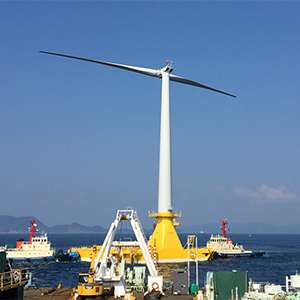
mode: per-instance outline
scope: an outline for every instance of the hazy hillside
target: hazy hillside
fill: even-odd
[[[233,233],[240,234],[300,234],[300,224],[295,224],[288,226],[275,226],[263,223],[257,223],[250,223],[246,224],[238,223],[229,223],[227,226],[227,232],[230,236],[230,233],[235,234]],[[181,229],[183,232],[194,233],[200,233],[200,232],[212,234],[221,234],[222,232],[220,228],[221,224],[213,223],[210,224],[198,225],[188,227],[184,227]]]
[[[263,223],[251,223],[247,224],[237,223],[229,223],[227,226],[228,230],[228,234],[267,234],[300,234],[300,225],[296,224],[288,226],[274,226]],[[48,227],[40,221],[36,223],[40,232],[53,233],[62,233],[66,234],[71,233],[106,233],[108,229],[100,226],[87,226],[76,223],[52,226],[54,227]],[[37,219],[33,216],[24,217],[0,216],[0,233],[27,233],[30,226],[30,220]],[[177,227],[177,231],[183,233],[198,233],[202,232],[212,234],[221,234],[220,223],[212,223],[210,224],[195,225],[188,227]],[[153,229],[144,228],[145,233],[151,233]],[[122,230],[126,232],[126,229]]]
[[[52,227],[48,227],[40,221],[37,222],[39,232],[54,233],[106,233],[108,230],[100,226],[89,226],[81,225],[77,223],[73,223],[69,225],[57,225]],[[4,216],[0,216],[0,233],[27,233],[30,226],[30,220],[34,219],[39,220],[33,216],[23,217]]]

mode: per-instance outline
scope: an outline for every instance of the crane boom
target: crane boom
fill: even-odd
[[[115,234],[121,220],[129,220],[138,243],[137,244],[140,248],[144,257],[146,265],[149,271],[148,282],[148,286],[154,282],[157,284],[160,290],[162,286],[162,276],[159,276],[156,268],[147,247],[147,242],[143,230],[136,213],[133,209],[128,209],[126,210],[118,210],[117,213],[116,218],[112,223],[108,231],[97,257],[95,259],[95,252],[93,255],[89,273],[89,280],[88,284],[92,284],[96,286],[114,285],[115,297],[125,296],[126,287],[121,270],[117,271],[117,262],[114,257],[110,254],[111,248],[114,240]],[[81,289],[84,295],[88,294],[81,284]],[[110,261],[110,266],[108,269],[108,261]],[[96,246],[94,248],[96,251]]]

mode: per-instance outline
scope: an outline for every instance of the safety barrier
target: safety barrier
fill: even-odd
[[[2,273],[0,273],[0,291],[2,291],[20,286],[25,285],[28,283],[29,277],[29,268],[25,268],[21,269],[14,269],[10,271]]]

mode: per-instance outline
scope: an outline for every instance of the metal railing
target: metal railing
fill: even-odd
[[[0,291],[3,291],[9,289],[14,288],[18,286],[25,285],[28,283],[29,277],[29,268],[25,268],[21,269],[13,269],[10,271],[2,273],[0,273]]]

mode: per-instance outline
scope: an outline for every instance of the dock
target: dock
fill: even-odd
[[[54,291],[45,295],[41,295],[44,293],[52,289],[53,288],[39,288],[35,289],[25,289],[24,292],[24,300],[45,300],[49,299],[54,300],[73,300],[74,298],[73,293],[72,295],[73,289],[74,288],[61,288]],[[176,295],[172,294],[170,295],[166,295],[162,297],[162,299],[175,300],[192,300],[195,295],[195,294]],[[145,294],[141,293],[134,292],[133,295],[137,300],[140,300],[144,299],[144,295]],[[112,296],[105,298],[111,300],[116,299]],[[104,298],[99,297],[97,298],[93,298],[94,300],[99,299],[106,299]],[[124,298],[123,296],[118,299],[123,300]]]

